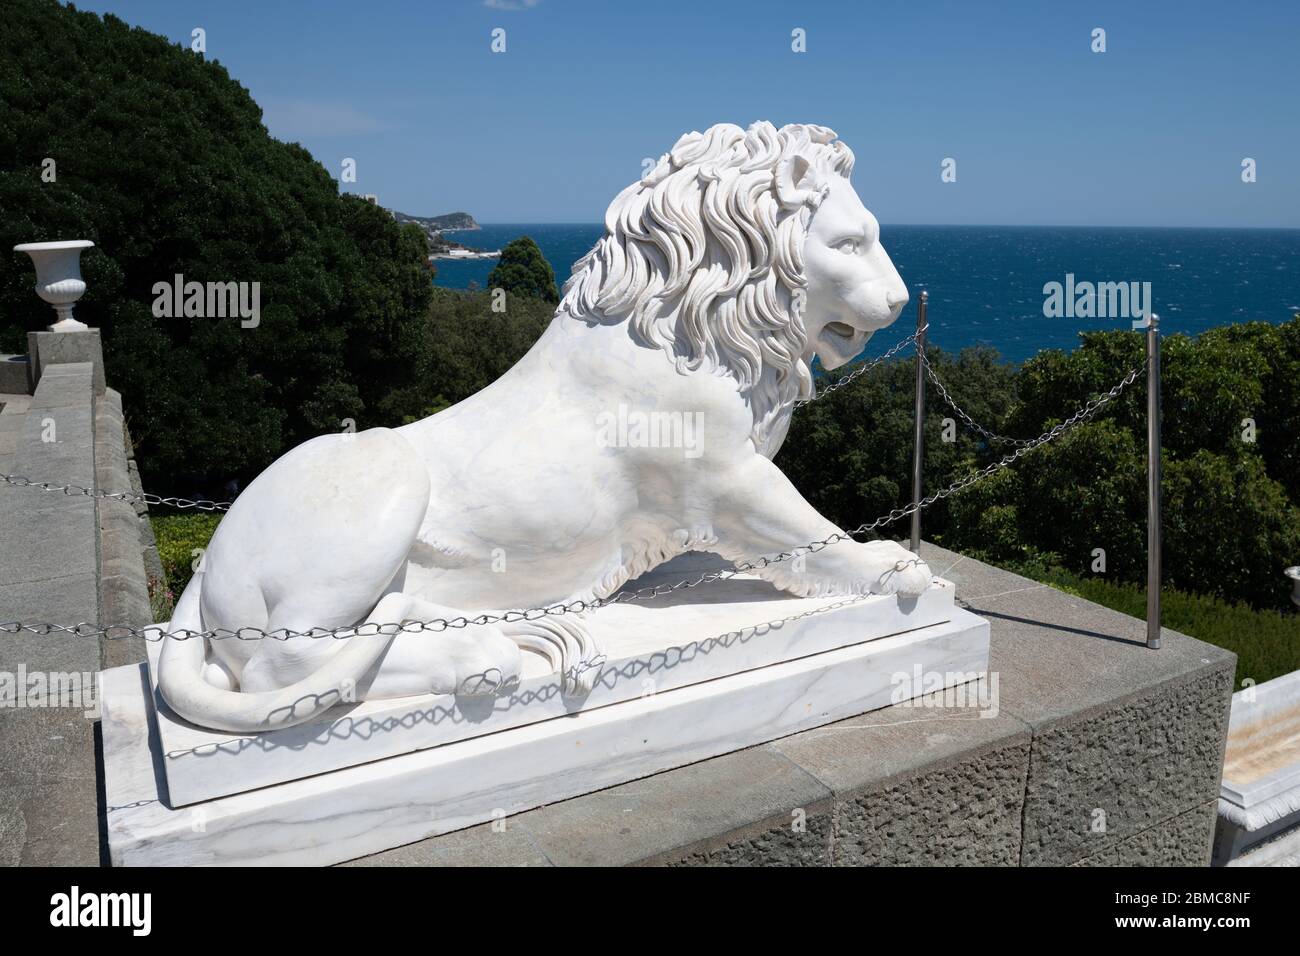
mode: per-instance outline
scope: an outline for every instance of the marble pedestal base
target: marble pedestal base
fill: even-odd
[[[484,822],[753,745],[976,679],[988,669],[989,628],[986,621],[953,607],[948,621],[628,700],[380,760],[174,808],[168,796],[153,690],[144,664],[105,671],[102,698],[107,829],[112,858],[115,865],[291,865],[335,863]]]
[[[324,773],[594,709],[950,620],[955,607],[953,585],[939,578],[918,597],[874,596],[794,598],[755,577],[742,576],[714,583],[708,592],[667,595],[651,600],[604,607],[586,620],[607,657],[591,692],[579,698],[564,696],[560,679],[543,656],[526,652],[522,678],[517,688],[494,698],[426,695],[339,705],[294,728],[244,735],[210,731],[184,721],[156,696],[157,722],[170,803],[180,806]],[[156,686],[159,643],[149,644],[151,672]]]

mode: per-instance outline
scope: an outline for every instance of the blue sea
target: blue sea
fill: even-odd
[[[1153,308],[1160,316],[1163,332],[1195,334],[1213,326],[1253,320],[1283,322],[1300,310],[1300,230],[882,225],[882,241],[911,292],[913,301],[895,327],[875,335],[865,354],[878,354],[914,327],[917,292],[929,290],[930,339],[948,351],[974,345],[992,346],[1008,361],[1021,362],[1044,348],[1075,348],[1080,330],[1131,328],[1131,319],[1044,316],[1045,283],[1065,283],[1070,273],[1076,282],[1150,282]],[[484,224],[480,230],[448,232],[447,237],[473,248],[496,250],[520,235],[531,235],[554,268],[560,286],[575,263],[602,235],[601,224]],[[496,261],[436,261],[436,284],[452,288],[483,287]]]

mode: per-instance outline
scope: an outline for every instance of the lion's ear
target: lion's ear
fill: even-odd
[[[782,204],[788,207],[797,206],[807,202],[814,190],[814,186],[809,175],[813,164],[804,156],[794,152],[780,161],[775,172],[775,185],[778,198]]]
[[[797,154],[790,158],[791,185],[798,186],[811,168],[811,164],[804,156]]]

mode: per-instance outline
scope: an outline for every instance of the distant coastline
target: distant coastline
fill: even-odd
[[[456,212],[430,217],[415,216],[391,209],[394,218],[398,223],[418,225],[425,233],[430,247],[429,260],[487,260],[500,258],[500,250],[485,250],[476,248],[445,238],[443,233],[451,231],[460,232],[481,231],[481,227],[469,213]]]
[[[449,247],[432,252],[429,256],[430,260],[494,260],[500,258],[500,250],[490,251],[474,249],[457,244]]]

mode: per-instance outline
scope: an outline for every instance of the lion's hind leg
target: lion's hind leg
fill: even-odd
[[[522,655],[518,646],[497,626],[489,624],[459,623],[475,619],[473,614],[409,595],[402,595],[405,605],[401,623],[416,622],[401,631],[359,687],[362,699],[382,699],[431,693],[467,696],[491,696],[516,683],[521,675]],[[457,622],[429,627],[426,622]]]

